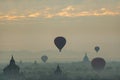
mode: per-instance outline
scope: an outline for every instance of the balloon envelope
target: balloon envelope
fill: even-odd
[[[42,61],[45,63],[48,59],[49,58],[45,55],[41,57]]]
[[[98,46],[97,47],[96,45],[95,50],[97,53],[100,49],[100,47]]]
[[[106,63],[104,59],[102,58],[96,57],[98,58],[94,58],[91,63],[92,66],[94,70],[99,70],[97,71],[102,70],[103,70],[105,66]]]
[[[56,37],[54,41],[54,42],[56,46],[59,50],[61,53],[62,48],[64,47],[66,43],[66,39],[63,37]]]

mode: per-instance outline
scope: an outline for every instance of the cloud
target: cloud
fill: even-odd
[[[65,8],[61,10],[63,11],[74,11],[76,9],[72,6],[68,6]]]
[[[14,20],[31,19],[45,18],[68,17],[73,17],[90,16],[119,16],[120,14],[120,0],[8,0],[1,0],[0,3],[0,20]],[[28,2],[28,1],[29,1],[29,5]]]
[[[27,17],[23,15],[16,16],[18,15],[2,15],[4,16],[0,16],[0,20],[16,20],[21,19]]]
[[[36,17],[40,16],[40,13],[38,12],[34,12],[36,13],[32,13],[27,16],[29,17]]]
[[[79,6],[75,7],[77,6],[72,6],[70,5],[61,9],[54,9],[49,7],[39,10],[34,11],[30,10],[21,12],[22,13],[15,11],[17,12],[15,12],[11,14],[11,12],[9,12],[5,14],[6,13],[1,13],[0,16],[0,20],[19,20],[33,18],[37,19],[38,18],[52,18],[57,17],[55,18],[60,17],[74,17],[89,16],[120,16],[120,12],[119,7],[110,9],[104,7],[96,9],[86,9],[88,10],[81,9]]]
[[[78,17],[81,16],[116,16],[120,15],[120,12],[110,10],[104,9],[106,8],[102,8],[98,10],[88,11],[82,11],[75,14],[74,13],[75,18],[77,15]]]

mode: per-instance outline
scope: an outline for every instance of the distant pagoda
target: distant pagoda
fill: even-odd
[[[37,63],[36,59],[34,62],[35,66]]]
[[[25,77],[23,73],[19,71],[21,70],[20,69],[18,65],[16,65],[15,61],[13,56],[12,55],[9,65],[4,68],[3,71],[3,80],[25,80]]]
[[[19,74],[19,70],[20,70],[19,66],[17,66],[13,57],[12,55],[10,62],[10,64],[3,69],[4,74],[10,75],[14,74],[12,75],[16,75]]]
[[[62,71],[59,65],[57,65],[57,67],[54,73],[57,75],[63,74],[62,73]]]
[[[85,55],[83,59],[83,61],[84,63],[89,62],[91,61],[89,59],[86,52]]]

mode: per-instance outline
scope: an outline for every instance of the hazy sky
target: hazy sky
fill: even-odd
[[[8,62],[8,59],[9,61],[11,55],[14,55],[17,61],[21,60],[26,61],[33,61],[35,60],[40,61],[40,57],[45,54],[49,56],[49,62],[56,61],[77,61],[82,60],[83,56],[87,52],[91,60],[95,57],[102,57],[106,59],[107,60],[115,60],[119,61],[120,59],[120,0],[0,0],[0,62]],[[67,43],[63,50],[61,54],[59,54],[58,49],[55,47],[54,42],[54,38],[58,36],[63,36],[67,39]],[[93,50],[96,45],[101,47],[99,53],[97,53]]]

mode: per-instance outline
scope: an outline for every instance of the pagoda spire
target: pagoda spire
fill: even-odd
[[[83,59],[83,62],[89,62],[89,59],[87,53],[85,53],[85,55]]]
[[[62,71],[59,65],[57,65],[57,67],[55,71],[55,75],[56,73],[57,75],[62,73]]]
[[[15,63],[15,61],[13,55],[12,56],[10,62],[11,65],[14,65]]]

